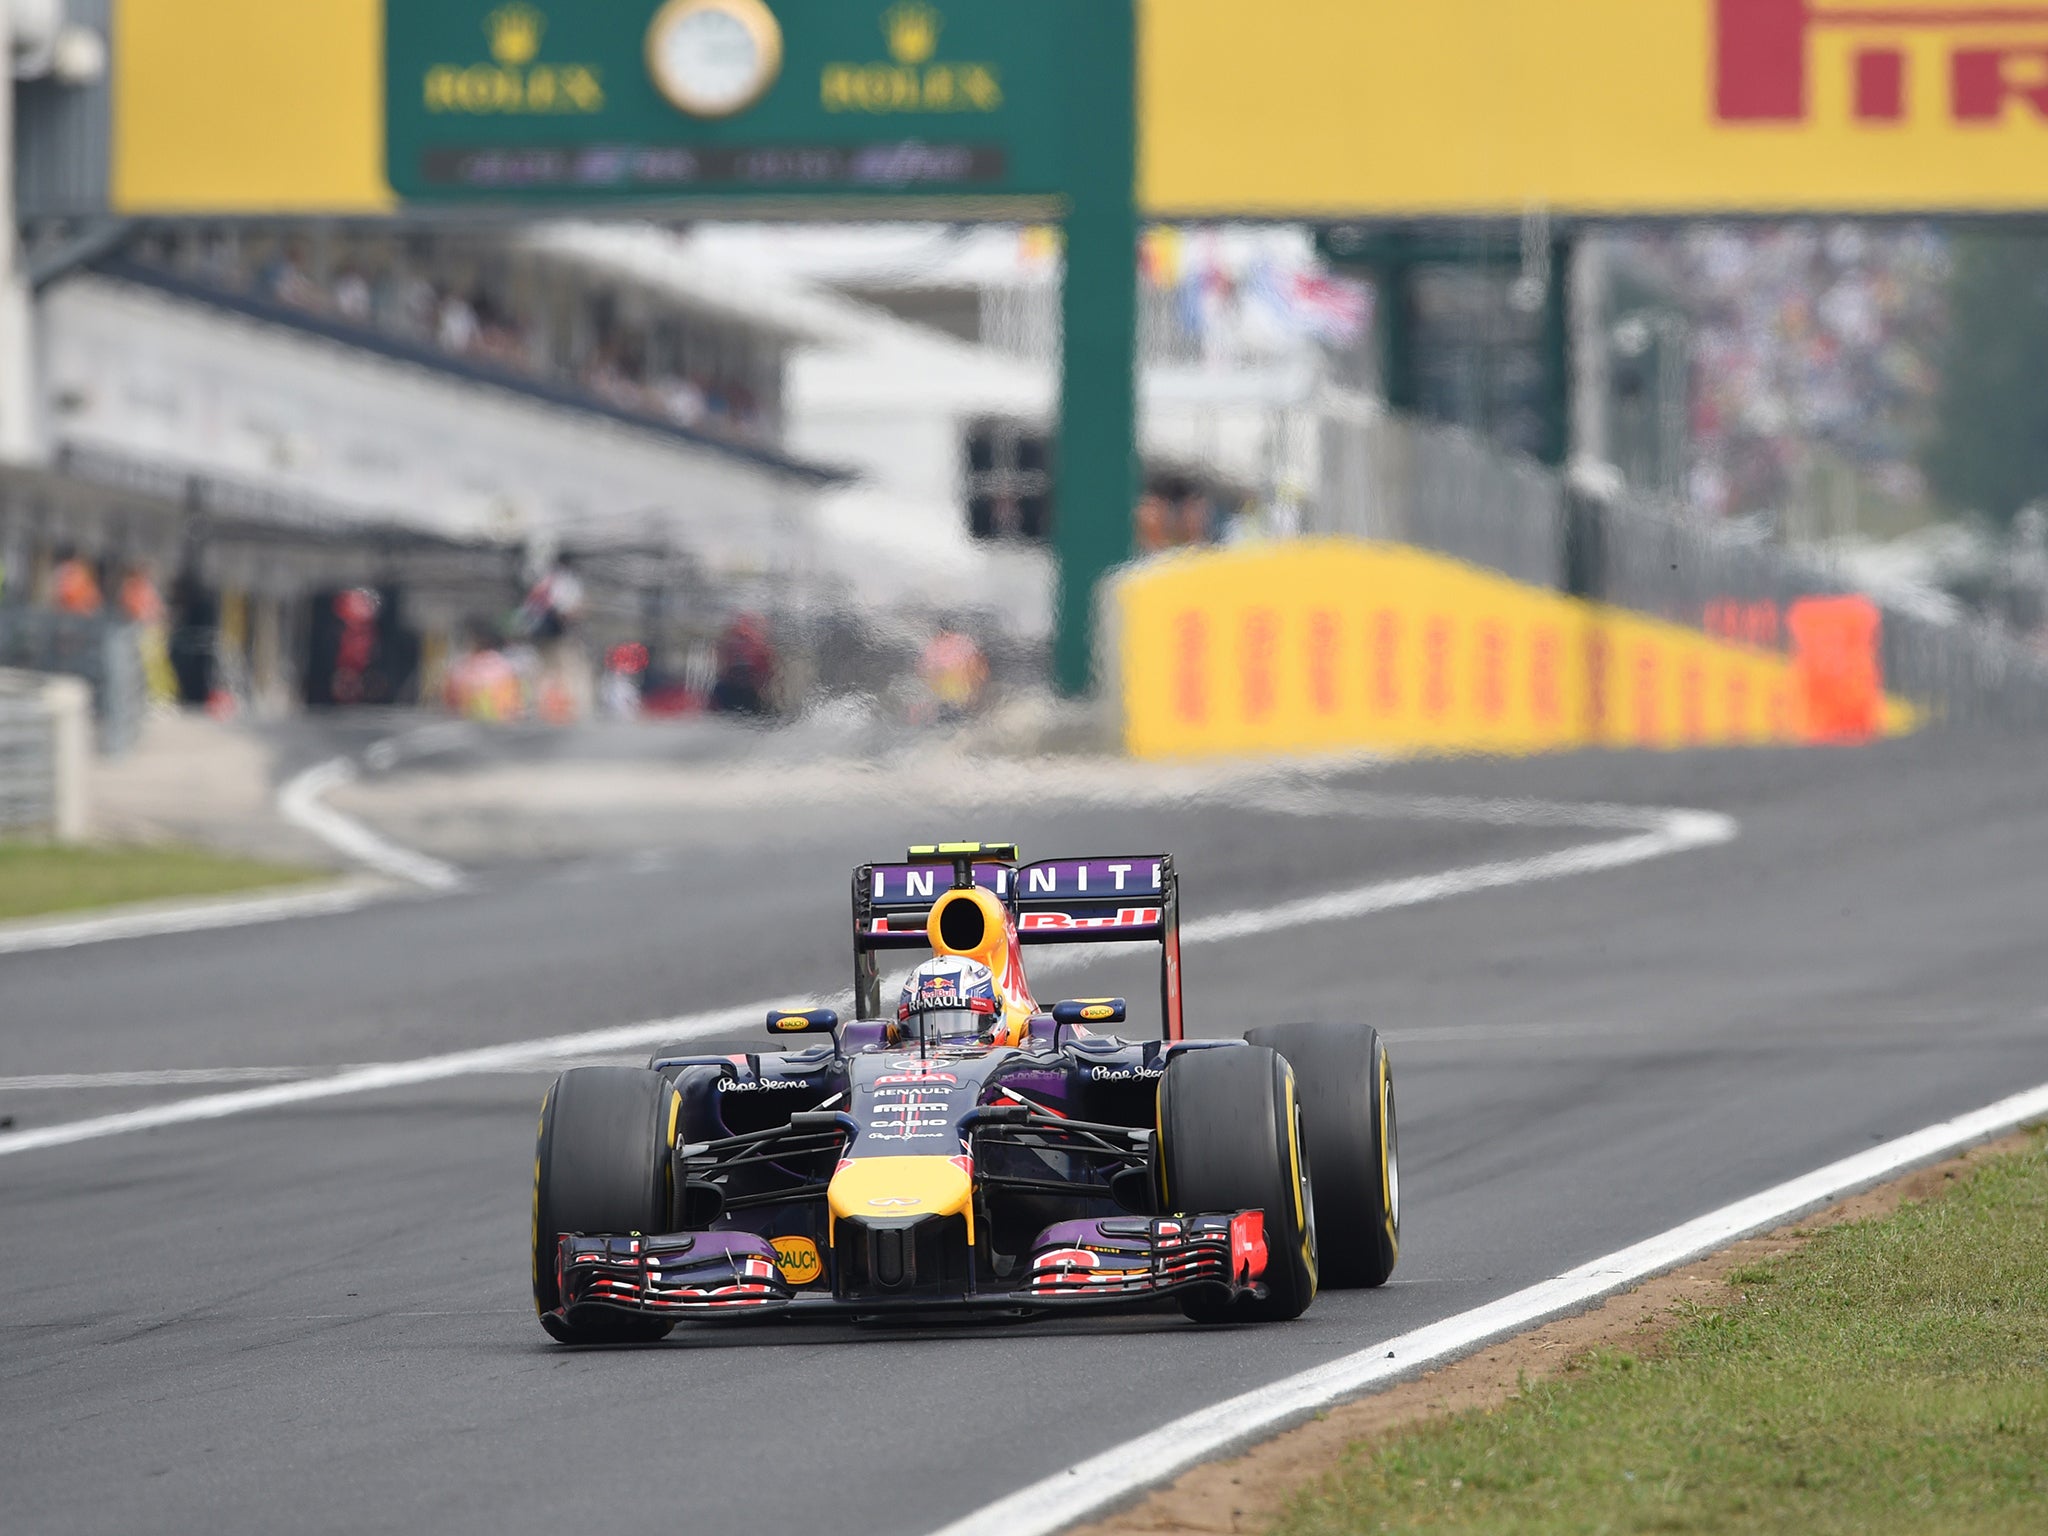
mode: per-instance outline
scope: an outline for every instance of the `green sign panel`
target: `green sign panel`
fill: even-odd
[[[416,202],[786,196],[790,194],[1056,196],[1066,191],[1071,50],[1101,29],[1090,0],[595,0],[390,0],[386,7],[388,175],[395,192]]]
[[[614,205],[626,201],[908,199],[948,218],[1015,210],[1002,199],[1053,203],[1066,231],[1060,435],[1055,456],[1054,546],[1060,559],[1052,672],[1064,691],[1086,692],[1094,669],[1093,615],[1099,577],[1128,557],[1135,489],[1135,27],[1130,0],[398,0],[386,0],[387,175],[395,192],[412,204]]]

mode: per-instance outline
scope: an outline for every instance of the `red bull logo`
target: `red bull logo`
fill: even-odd
[[[2048,4],[1988,0],[1847,0],[1825,5],[1810,0],[1717,0],[1714,114],[1732,123],[1801,123],[1813,117],[1823,70],[1842,69],[1851,120],[1879,126],[1942,113],[1957,124],[1998,124],[2013,115],[2048,124]]]

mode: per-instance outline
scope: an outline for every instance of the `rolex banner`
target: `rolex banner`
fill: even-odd
[[[410,201],[786,196],[793,193],[1055,195],[1063,186],[1062,99],[1066,51],[1075,39],[1060,19],[1078,0],[1019,6],[986,0],[407,0],[386,6],[387,171],[392,188]]]

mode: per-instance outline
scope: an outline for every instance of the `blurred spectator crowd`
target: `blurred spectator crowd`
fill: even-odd
[[[1817,455],[1831,455],[1896,503],[1918,503],[1926,494],[1915,456],[1930,423],[1946,326],[1947,241],[1930,226],[1787,223],[1689,226],[1671,233],[1628,236],[1628,255],[1657,267],[1691,325],[1690,502],[1717,517],[1775,513],[1796,499]]]
[[[213,230],[180,225],[148,233],[128,251],[141,264],[159,266],[185,279],[480,364],[557,386],[572,385],[624,411],[740,438],[771,439],[776,433],[771,363],[740,336],[692,314],[629,314],[614,291],[554,274],[554,281],[504,249],[425,234],[306,235],[286,230]]]
[[[198,688],[192,657],[177,654],[185,637],[174,633],[155,567],[149,562],[93,558],[66,543],[55,546],[46,562],[14,569],[0,557],[0,614],[9,609],[54,615],[72,624],[101,622],[132,627],[142,667],[142,681],[151,700],[170,702],[192,687],[195,698],[205,696]],[[180,600],[189,604],[190,592],[178,593]]]

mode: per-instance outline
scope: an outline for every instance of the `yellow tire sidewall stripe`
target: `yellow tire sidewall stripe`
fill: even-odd
[[[537,1125],[531,1221],[532,1281],[537,1316],[542,1313],[539,1297],[540,1281],[540,1209],[541,1147],[554,1090],[552,1083],[544,1096]]]
[[[1392,1254],[1398,1254],[1397,1214],[1394,1207],[1392,1184],[1392,1162],[1389,1132],[1391,1097],[1391,1080],[1390,1067],[1385,1049],[1381,1047],[1377,1054],[1379,1113],[1380,1168],[1382,1181],[1383,1224]]]
[[[1301,1257],[1309,1275],[1312,1295],[1318,1284],[1319,1270],[1302,1194],[1303,1184],[1299,1140],[1299,1116],[1296,1103],[1294,1074],[1290,1063],[1285,1065],[1285,1108],[1294,1210]]]

